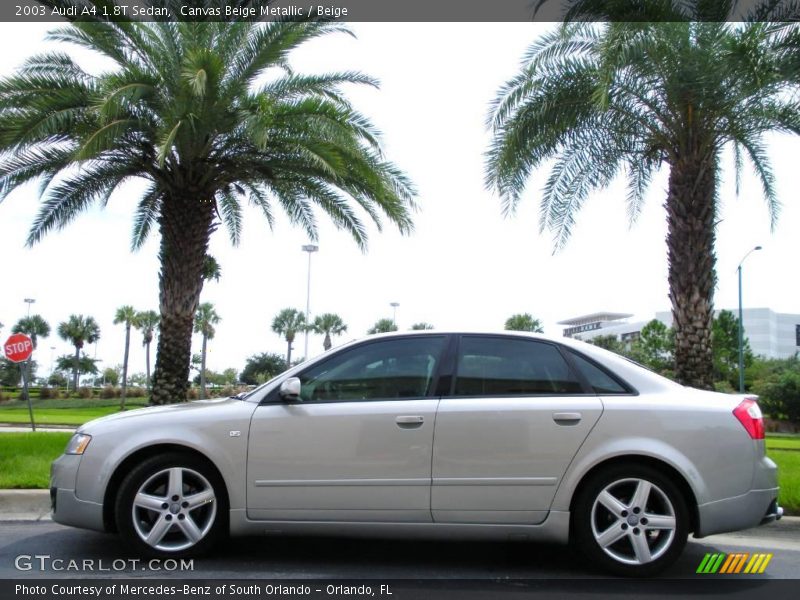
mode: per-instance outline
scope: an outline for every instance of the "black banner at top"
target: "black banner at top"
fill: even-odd
[[[325,19],[358,22],[552,22],[577,19],[596,21],[800,21],[800,0],[496,0],[1,0],[0,5],[0,22],[55,22],[67,20],[130,21],[266,21],[284,19]]]

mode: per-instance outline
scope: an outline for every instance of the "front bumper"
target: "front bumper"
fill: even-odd
[[[100,531],[104,531],[102,504],[83,500],[77,497],[75,490],[75,484],[81,456],[73,455],[62,455],[52,463],[51,468],[50,488],[52,519],[56,522],[67,525]]]

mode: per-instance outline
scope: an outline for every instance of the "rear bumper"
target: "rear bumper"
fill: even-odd
[[[698,538],[714,534],[742,530],[765,524],[780,519],[784,510],[777,505],[778,487],[764,489],[752,490],[742,495],[704,504],[698,506],[698,526],[694,536]]]

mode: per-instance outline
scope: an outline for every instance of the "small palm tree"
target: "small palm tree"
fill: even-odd
[[[530,313],[522,313],[518,314],[514,314],[505,321],[504,330],[543,333],[543,329],[540,320],[535,318]]]
[[[80,361],[80,352],[86,343],[95,343],[100,337],[100,330],[99,326],[93,317],[74,314],[69,317],[67,321],[60,323],[57,329],[58,335],[64,340],[72,344],[75,348],[72,367],[73,373],[73,389],[77,390]]]
[[[127,378],[129,355],[130,336],[131,328],[136,320],[137,312],[131,305],[125,305],[117,309],[113,322],[115,324],[124,324],[125,328],[125,342],[123,363],[122,376],[122,383],[120,401],[120,410],[124,410],[125,406],[127,386]]]
[[[152,310],[137,313],[134,323],[134,326],[142,332],[143,340],[143,346],[145,347],[146,367],[146,386],[149,395],[151,384],[150,361],[150,348],[154,335],[155,331],[158,327],[160,319],[158,313]]]
[[[412,325],[410,329],[413,331],[429,330],[433,330],[435,328],[432,324],[425,322],[419,322]]]
[[[327,351],[332,347],[331,335],[340,335],[347,331],[347,326],[343,321],[340,316],[332,313],[324,313],[316,317],[310,327],[311,330],[318,334],[324,335],[323,349]]]
[[[49,336],[51,329],[48,323],[38,314],[34,314],[19,320],[12,329],[12,333],[23,333],[28,335],[31,339],[34,350],[37,348],[39,337],[45,338]],[[26,367],[27,371],[27,380],[30,384],[32,373],[32,361],[28,359]]]
[[[287,368],[291,368],[291,359],[292,345],[297,333],[305,331],[307,325],[304,313],[296,309],[290,308],[285,308],[274,317],[271,328],[277,334],[283,336],[287,344],[287,349],[286,362]]]
[[[87,72],[66,53],[50,51],[27,59],[16,73],[0,80],[0,198],[30,181],[43,179],[42,203],[27,240],[33,246],[49,232],[62,228],[95,203],[105,205],[124,184],[135,179],[146,184],[135,208],[132,248],[139,249],[154,229],[160,232],[160,323],[151,401],[159,405],[186,398],[191,353],[192,320],[201,298],[204,264],[212,234],[223,222],[235,245],[241,237],[245,204],[257,206],[271,225],[279,209],[316,241],[318,229],[316,207],[364,248],[367,242],[366,217],[381,230],[386,220],[404,233],[411,232],[415,193],[407,177],[384,157],[379,133],[369,120],[355,109],[341,88],[350,84],[378,87],[374,79],[354,71],[304,75],[290,68],[289,54],[313,39],[348,30],[342,23],[316,20],[257,22],[265,0],[237,0],[236,6],[255,8],[255,18],[229,22],[90,22],[81,17],[47,35],[50,41],[78,46],[104,58],[109,70]],[[111,4],[105,0],[58,0],[61,8],[94,6],[99,14]],[[221,0],[202,0],[192,4],[220,8]],[[181,2],[170,0],[166,4],[177,15]]]
[[[212,255],[206,255],[204,259],[203,266],[202,279],[205,281],[209,281],[213,280],[218,283],[221,276],[221,268],[217,260]]]
[[[215,327],[221,320],[212,303],[201,303],[198,307],[195,317],[194,328],[195,333],[200,333],[202,336],[202,342],[200,372],[200,398],[205,400],[206,394],[206,371],[207,341],[213,339],[215,334]]]
[[[669,295],[675,324],[675,363],[677,380],[684,384],[709,389],[713,387],[712,321],[715,280],[715,243],[722,150],[732,148],[737,182],[746,156],[761,183],[773,224],[777,217],[778,203],[763,136],[771,132],[800,133],[800,52],[800,30],[796,24],[765,22],[797,19],[775,17],[779,10],[797,11],[785,3],[766,1],[754,8],[757,22],[732,23],[728,13],[742,3],[681,0],[658,2],[608,2],[576,0],[571,14],[580,20],[604,23],[569,22],[542,37],[528,49],[521,71],[500,89],[489,117],[494,138],[487,156],[487,184],[500,192],[505,213],[513,213],[534,169],[554,159],[540,202],[540,231],[553,230],[557,249],[567,241],[578,211],[591,192],[607,186],[622,172],[628,178],[628,217],[632,224],[640,212],[651,178],[663,165],[670,172],[666,198]]]
[[[386,318],[382,318],[377,321],[367,332],[369,334],[392,332],[398,331],[397,325],[393,319]]]

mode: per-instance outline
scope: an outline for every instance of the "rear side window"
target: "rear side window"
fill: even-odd
[[[568,350],[573,360],[575,367],[580,373],[589,383],[595,392],[599,394],[612,394],[631,393],[623,385],[603,370],[574,351]]]
[[[463,336],[460,343],[455,388],[455,396],[506,396],[572,394],[584,393],[581,384],[555,346],[533,340],[493,337]]]

